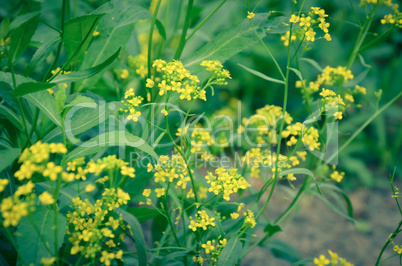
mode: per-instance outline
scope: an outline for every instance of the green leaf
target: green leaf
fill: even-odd
[[[274,82],[276,83],[285,84],[285,82],[281,80],[276,79],[269,77],[264,74],[260,72],[249,68],[239,63],[237,64],[249,72],[259,77],[268,81]]]
[[[264,232],[269,234],[267,235],[270,237],[271,237],[275,234],[283,230],[278,225],[266,224],[268,225],[264,228]]]
[[[65,119],[65,134],[73,144],[80,140],[74,141],[72,138],[92,128],[93,127],[105,122],[108,118],[112,117],[118,112],[119,106],[122,104],[119,102],[112,102],[105,104],[103,101],[98,104],[90,102],[84,102],[75,105],[74,107],[69,107],[63,111],[65,111],[64,115]],[[57,142],[62,140],[62,133],[60,127],[53,130],[43,138],[42,142]]]
[[[336,186],[332,184],[325,183],[320,185],[320,189],[329,189],[334,191],[340,194],[343,198],[344,199],[347,206],[348,214],[350,218],[354,219],[353,208],[351,201],[348,196],[343,190]]]
[[[57,38],[54,40],[46,43],[41,46],[35,53],[29,63],[24,72],[24,76],[27,76],[31,74],[37,67],[37,66],[41,65],[44,60],[48,57],[57,46],[60,43],[61,39]]]
[[[194,53],[189,58],[185,58],[183,61],[186,68],[190,68],[191,71],[196,72],[203,68],[198,65],[204,60],[219,60],[223,62],[253,44],[259,41],[252,28],[249,19],[247,18],[233,25],[228,30],[224,30],[213,39]],[[266,27],[268,23],[267,21],[268,13],[259,13],[261,14],[256,14],[253,20],[254,27],[258,30]],[[258,33],[261,39],[266,35],[266,30],[262,30]]]
[[[118,50],[102,63],[94,67],[87,69],[69,73],[68,74],[60,75],[56,76],[52,81],[56,83],[61,83],[72,82],[89,78],[102,71],[112,63],[118,56],[120,52],[121,48],[118,49]]]
[[[160,35],[161,35],[164,40],[166,40],[166,34],[165,29],[162,23],[157,19],[155,22],[156,25]]]
[[[94,154],[108,147],[113,146],[128,146],[137,148],[142,151],[152,156],[156,159],[158,159],[158,156],[149,144],[147,144],[144,140],[125,131],[113,131],[111,132],[107,132],[103,134],[97,136],[86,142],[82,143],[80,147],[76,148],[67,155],[67,162],[85,156]]]
[[[156,217],[161,214],[157,211],[158,210],[147,208],[128,208],[127,211],[133,215],[138,219],[138,221],[142,223],[143,222]]]
[[[13,94],[15,97],[19,97],[24,95],[49,89],[55,86],[57,84],[52,83],[38,82],[26,82],[28,83],[23,83],[19,85],[13,90]]]
[[[35,11],[33,12],[25,13],[25,14],[17,16],[10,24],[9,27],[9,31],[11,31],[18,28],[19,27],[23,24],[27,22],[33,18],[40,15],[40,13],[39,11]]]
[[[0,38],[3,39],[5,38],[3,37],[6,37],[9,31],[10,20],[9,17],[7,17],[3,19],[1,23],[0,30]]]
[[[145,239],[143,233],[143,231],[141,225],[135,217],[131,214],[121,209],[117,209],[114,211],[118,214],[122,214],[123,218],[123,220],[127,222],[130,226],[133,233],[133,237],[135,241],[135,246],[137,250],[137,254],[139,262],[139,265],[147,265],[147,256]]]
[[[19,155],[21,151],[21,149],[17,148],[8,148],[10,149],[0,151],[0,159],[1,157],[0,164],[0,172],[13,163],[14,161]]]
[[[368,68],[365,70],[357,76],[353,78],[353,79],[349,81],[344,84],[344,87],[348,88],[353,87],[356,85],[357,85],[363,81],[369,72],[370,70],[370,68]]]
[[[271,249],[273,255],[277,258],[279,258],[287,260],[291,262],[295,262],[301,260],[302,258],[299,252],[290,245],[286,243],[279,240],[276,240],[269,242],[265,245]]]
[[[303,81],[303,77],[300,71],[294,68],[289,67],[289,70],[291,70],[298,76],[301,81]]]
[[[21,131],[23,131],[23,126],[21,121],[19,117],[9,108],[3,105],[0,105],[0,115],[4,116],[7,119],[17,128]]]
[[[38,91],[40,92],[31,93],[24,96],[23,97],[40,109],[43,113],[59,127],[61,127],[61,118],[56,106],[55,99],[46,91]]]
[[[13,87],[12,84],[13,86],[12,74],[8,72],[4,72],[0,71],[0,82],[2,82],[8,84],[12,87]],[[34,82],[36,81],[33,79],[16,74],[15,73],[16,84],[17,86],[23,83]]]
[[[315,60],[307,58],[300,58],[300,60],[304,61],[310,64],[318,70],[318,71],[323,72],[323,69],[322,68]]]
[[[218,258],[217,265],[218,266],[223,266],[236,265],[238,262],[241,256],[242,250],[242,245],[239,238],[235,236],[232,236],[222,250]]]
[[[74,99],[73,101],[72,101],[68,104],[64,106],[65,109],[71,107],[84,103],[96,104],[94,100],[91,98],[78,94]]]
[[[181,262],[180,265],[182,264],[184,258],[189,255],[189,252],[187,251],[178,251],[176,252],[170,253],[169,255],[163,256],[162,260],[161,261],[158,265],[172,265],[167,263],[170,261],[175,260],[178,262],[179,261]]]
[[[93,15],[88,15],[77,17],[73,19],[69,20],[65,23],[64,30],[63,42],[66,50],[67,56],[67,61],[71,60],[69,64],[79,63],[83,60],[88,47],[91,41],[93,33],[99,21],[100,15],[91,14]]]
[[[329,201],[322,192],[320,188],[323,184],[322,184],[319,186],[317,182],[315,185],[317,189],[318,192],[314,192],[315,195],[324,201],[334,212],[339,214],[352,222],[356,222],[357,221],[353,218],[353,209],[350,209],[349,206],[348,207],[348,214],[346,214],[336,206]],[[351,205],[350,201],[348,202],[347,200],[348,205],[350,204],[351,207]],[[352,213],[349,212],[352,211]],[[350,216],[351,214],[352,216]]]
[[[279,176],[283,176],[291,174],[300,174],[313,177],[314,179],[314,173],[309,170],[305,168],[292,168],[292,169],[281,171],[279,174]]]
[[[152,18],[152,16],[150,12],[142,7],[131,3],[128,7],[116,8],[109,14],[105,14],[101,19],[97,28],[100,33],[92,42],[89,48],[80,69],[89,68],[99,64],[99,63],[108,58],[120,47],[124,47],[129,39],[134,29],[134,23],[140,20]],[[77,89],[77,91],[83,90],[85,88],[90,88],[100,78],[100,74],[90,79],[84,80]]]
[[[10,37],[11,39],[9,55],[10,61],[13,64],[15,64],[17,60],[23,53],[28,46],[30,41],[32,37],[35,32],[39,22],[39,13],[37,13],[17,28],[13,30]]]
[[[18,248],[21,252],[19,252],[26,264],[40,265],[40,260],[44,257],[50,258],[58,254],[54,254],[55,250],[55,212],[46,207],[40,206],[36,206],[36,210],[29,215],[22,218],[17,228],[16,237]],[[59,211],[57,214],[57,241],[56,246],[58,250],[63,242],[67,224],[66,219]]]
[[[63,84],[59,84],[58,89],[58,90],[55,95],[55,99],[56,107],[59,113],[61,114],[62,111],[65,104],[66,99],[67,97],[66,92],[66,88]]]

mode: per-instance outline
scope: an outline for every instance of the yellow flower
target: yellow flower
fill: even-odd
[[[121,74],[120,77],[122,79],[127,79],[129,76],[129,71],[127,69],[123,69]]]
[[[190,189],[187,194],[186,197],[188,198],[192,198],[196,195],[194,194],[192,189]]]
[[[207,254],[208,254],[215,249],[215,245],[214,247],[211,243],[211,241],[207,241],[207,243],[206,244],[202,244],[202,248],[204,248],[206,253]]]
[[[128,167],[124,165],[121,168],[121,174],[133,178],[135,177],[135,173],[134,175],[135,169],[132,167]]]
[[[40,262],[42,264],[46,266],[48,266],[53,265],[56,260],[56,257],[53,257],[49,258],[43,257]]]
[[[289,22],[291,23],[295,23],[299,22],[300,18],[300,17],[293,14],[292,14],[290,19]]]
[[[248,211],[244,213],[244,215],[245,219],[244,224],[251,227],[252,228],[254,228],[256,225],[257,224],[255,220],[254,213],[250,210],[246,210]]]
[[[5,187],[9,182],[9,180],[7,179],[0,179],[0,192],[3,192]]]
[[[239,213],[232,213],[230,214],[232,219],[234,220],[238,218],[239,217]]]
[[[252,12],[247,11],[248,15],[247,18],[251,19],[256,15]]]
[[[329,264],[330,262],[324,255],[320,255],[319,258],[314,258],[314,264],[318,265],[319,266],[324,266]]]
[[[165,188],[159,188],[161,189],[156,188],[155,191],[157,194],[157,196],[158,198],[164,195],[165,195]]]
[[[56,166],[54,162],[50,162],[48,163],[47,164],[47,168],[44,170],[43,175],[43,176],[48,177],[53,181],[57,180],[58,174],[62,172],[62,167],[60,166]]]
[[[199,210],[195,216],[195,219],[192,219],[191,215],[190,218],[190,222],[189,229],[190,229],[196,232],[197,228],[202,228],[203,230],[207,230],[207,228],[210,224],[213,228],[215,225],[215,218],[211,217],[211,219],[205,210]]]
[[[338,171],[334,171],[331,175],[330,178],[331,176],[331,180],[332,179],[338,182],[338,183],[342,181],[340,180],[342,180],[344,176],[344,172],[339,173]]]
[[[19,187],[18,188],[14,195],[18,197],[22,195],[26,195],[31,193],[32,192],[35,185],[30,181],[25,185],[23,185]]]
[[[163,114],[166,116],[168,115],[168,111],[167,113],[166,109],[162,109],[161,112]]]
[[[151,193],[151,189],[144,189],[142,195],[146,197],[149,197]]]
[[[100,34],[100,32],[96,30],[94,30],[93,35],[93,37],[99,36]]]
[[[39,199],[43,205],[50,205],[55,203],[55,201],[53,197],[49,192],[46,191],[42,193],[39,197]]]
[[[155,83],[152,79],[148,78],[147,77],[146,83],[146,87],[150,88],[154,88],[153,87]]]
[[[95,190],[96,188],[96,186],[92,184],[88,184],[85,188],[85,192],[89,193]]]

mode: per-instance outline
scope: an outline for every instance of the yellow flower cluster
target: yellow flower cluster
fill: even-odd
[[[196,154],[201,154],[201,159],[206,160],[212,159],[212,155],[209,149],[209,147],[213,145],[212,137],[211,136],[210,132],[203,128],[201,125],[197,124],[195,128],[192,131],[189,141],[191,144],[191,153]],[[184,139],[188,138],[187,134],[188,128],[188,124],[184,129],[184,131],[182,128],[178,128],[177,134],[175,135]],[[186,141],[182,143],[185,145]]]
[[[215,84],[220,86],[227,85],[226,79],[231,79],[231,77],[229,71],[225,69],[223,69],[223,66],[220,61],[216,60],[203,60],[200,65],[206,67],[206,71],[211,72],[212,72],[212,76],[209,79],[209,85],[211,85]]]
[[[209,192],[213,192],[216,195],[223,192],[223,197],[226,201],[230,201],[230,195],[237,192],[240,189],[245,189],[251,186],[241,175],[237,173],[237,168],[226,169],[222,167],[220,167],[215,170],[216,177],[210,171],[205,177],[207,181],[210,185]]]
[[[66,170],[70,172],[63,172],[62,177],[65,182],[70,182],[74,180],[85,180],[87,179],[86,175],[89,173],[99,176],[102,172],[106,172],[108,175],[104,176],[98,178],[95,182],[103,184],[109,180],[109,175],[113,176],[117,176],[119,171],[121,175],[126,176],[133,178],[135,177],[135,170],[133,167],[129,167],[127,162],[117,158],[116,155],[111,155],[106,157],[99,159],[95,162],[91,159],[86,165],[84,157],[78,158],[72,161],[67,163]]]
[[[290,124],[293,120],[293,119],[287,112],[283,113],[282,107],[277,106],[273,105],[267,105],[264,107],[256,110],[256,114],[251,116],[250,118],[243,118],[242,123],[238,130],[239,133],[244,133],[245,137],[249,140],[254,144],[261,146],[264,144],[277,144],[278,140],[277,126],[283,118],[286,124]]]
[[[327,41],[331,41],[331,37],[328,29],[330,25],[326,20],[327,14],[325,14],[325,10],[318,7],[311,7],[312,11],[307,14],[308,15],[302,14],[299,16],[292,14],[289,20],[290,23],[298,24],[300,27],[294,30],[295,34],[292,33],[292,36],[290,36],[290,31],[286,31],[285,36],[280,37],[283,42],[284,40],[284,45],[288,46],[290,42],[296,40],[298,35],[300,40],[301,39],[305,38],[306,41],[314,42],[316,38],[315,28],[319,27],[324,34],[323,38],[327,40]]]
[[[267,149],[255,148],[251,148],[250,150],[246,151],[245,155],[242,157],[242,161],[249,165],[251,170],[250,177],[260,178],[260,167],[270,167],[272,172],[275,173],[277,166],[278,168],[279,172],[286,168],[288,169],[299,164],[300,164],[300,160],[305,161],[305,157],[307,153],[306,151],[296,151],[297,156],[292,156],[288,157],[279,153],[279,156]],[[295,180],[292,176],[291,181]]]
[[[199,228],[201,228],[205,231],[209,225],[213,227],[215,227],[215,218],[213,217],[209,217],[209,216],[205,210],[197,210],[199,211],[195,214],[195,218],[194,220],[191,216],[189,217],[190,221],[189,229],[193,230],[191,231],[195,231]]]
[[[20,168],[14,175],[17,179],[21,181],[25,179],[30,179],[34,173],[43,173],[43,176],[48,177],[52,180],[56,180],[58,175],[62,170],[61,166],[57,166],[54,162],[48,162],[51,154],[63,154],[67,152],[66,148],[63,144],[59,143],[52,143],[50,144],[39,141],[27,149],[26,148],[20,156],[19,162],[23,162]]]
[[[402,254],[402,246],[396,245],[394,245],[394,248],[393,248],[395,252],[399,253],[397,254]]]
[[[318,258],[314,258],[314,261],[313,261],[315,265],[322,266],[328,265],[335,266],[339,265],[344,266],[354,266],[351,263],[346,261],[346,259],[339,257],[339,255],[337,253],[333,252],[330,250],[328,250],[329,256],[330,254],[330,259],[328,259],[325,255],[321,254]]]
[[[282,137],[284,138],[288,138],[290,139],[286,142],[287,146],[291,146],[295,145],[298,141],[298,137],[300,136],[303,144],[307,146],[309,150],[319,150],[320,145],[319,140],[319,134],[317,129],[313,127],[305,127],[302,123],[298,122],[294,124],[287,126],[285,130],[282,131]]]
[[[319,91],[321,87],[322,91],[318,94],[321,96],[322,109],[323,113],[325,111],[330,115],[335,117],[335,119],[339,120],[343,118],[342,114],[347,107],[355,103],[355,99],[353,95],[366,95],[366,89],[358,85],[355,85],[354,89],[347,88],[343,88],[344,84],[352,80],[354,77],[351,71],[345,67],[339,66],[335,68],[328,66],[323,70],[323,73],[318,75],[316,80],[309,82],[308,86],[305,85],[305,81],[296,81],[296,87],[301,89],[304,97],[308,98],[312,94]],[[325,89],[332,86],[337,91]]]
[[[342,172],[334,171],[330,176],[331,179],[334,180],[339,183],[340,182],[341,182],[345,174],[346,173]]]
[[[35,185],[30,181],[28,183],[19,187],[13,195],[3,199],[0,206],[0,210],[3,218],[3,226],[5,227],[14,226],[18,225],[22,217],[27,216],[31,212],[35,210],[35,204],[36,194],[32,193]]]
[[[139,110],[138,112],[139,106],[143,100],[143,97],[139,96],[135,96],[134,90],[135,89],[131,88],[125,92],[124,98],[121,102],[124,104],[125,108],[120,108],[120,111],[125,113],[128,114],[127,119],[129,120],[138,121],[138,117],[142,114]]]
[[[130,55],[129,54],[127,62],[128,66],[132,69],[135,69],[135,73],[143,78],[145,78],[148,74],[147,65],[147,61],[146,54],[140,54],[134,57]]]
[[[115,259],[122,260],[123,252],[116,247],[122,243],[124,236],[124,231],[129,228],[125,224],[121,215],[117,215],[114,210],[127,203],[130,198],[129,194],[118,188],[117,190],[113,189],[105,189],[102,195],[102,198],[97,200],[95,204],[91,204],[88,199],[82,200],[78,197],[73,199],[72,211],[68,211],[67,220],[69,224],[67,228],[68,239],[72,246],[70,252],[72,255],[80,253],[87,259],[92,259],[99,258],[100,262],[110,266],[110,260]],[[119,236],[116,232],[120,232]]]
[[[248,211],[244,212],[244,226],[248,227],[253,228],[255,227],[257,223],[256,222],[254,214],[251,210],[246,210]]]

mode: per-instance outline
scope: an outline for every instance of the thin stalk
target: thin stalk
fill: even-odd
[[[273,61],[281,76],[284,81],[286,78],[283,72],[275,58],[272,54],[268,47],[265,44],[258,34],[252,22],[252,19],[250,19],[250,23],[255,35],[263,46],[266,51],[269,55]]]
[[[278,174],[278,167],[279,157],[282,139],[282,132],[285,124],[285,120],[287,105],[288,96],[289,82],[288,83],[289,78],[290,54],[290,48],[291,46],[289,44],[288,48],[287,55],[286,76],[284,76],[284,91],[283,108],[282,110],[283,114],[283,118],[281,121],[281,123],[279,131],[279,136],[277,146],[276,162],[275,169],[274,180],[271,186],[271,189],[267,199],[257,215],[256,215],[255,219],[257,219],[262,215],[272,196],[276,185],[276,183],[279,177]],[[290,37],[292,33],[292,24],[290,24]],[[293,13],[294,11],[294,5],[293,3],[292,12]],[[256,34],[256,32],[254,28],[253,26],[253,28]],[[282,71],[280,71],[282,75],[283,75]],[[269,51],[268,47],[267,50]]]
[[[32,144],[29,136],[29,132],[28,132],[26,119],[25,115],[21,102],[20,97],[17,97],[17,101],[18,107],[20,111],[22,119],[24,132],[26,136],[27,140],[26,143],[30,145]],[[12,59],[9,54],[9,52],[5,47],[5,51],[10,62],[9,62],[12,79],[13,84],[13,88],[14,90],[17,86],[16,81],[14,68]]]
[[[375,5],[374,9],[370,12],[369,17],[364,24],[360,31],[356,42],[352,52],[351,57],[350,57],[347,65],[347,69],[350,69],[356,57],[365,38],[370,27],[375,13],[378,7],[378,5]]]
[[[327,162],[329,163],[351,143],[367,126],[379,115],[386,109],[395,102],[398,98],[402,96],[402,91],[393,98],[386,104],[372,115],[366,122],[357,129],[354,133],[338,150],[334,152],[328,160]]]
[[[227,0],[222,0],[214,10],[205,18],[200,22],[186,38],[185,40],[186,42],[202,27],[205,23],[207,21],[213,16],[226,1]]]
[[[151,78],[151,71],[152,53],[152,45],[153,33],[160,5],[162,0],[158,0],[157,4],[156,5],[154,13],[152,18],[151,25],[149,33],[148,46],[148,78]]]
[[[198,202],[197,188],[196,190],[194,179],[187,159],[186,159],[185,155],[181,149],[175,142],[170,132],[168,123],[167,116],[165,116],[165,120],[166,130],[167,134],[171,141],[174,147],[177,151],[182,157],[185,162],[192,185],[192,186],[194,193],[195,202]]]
[[[391,241],[389,240],[392,238],[388,238],[386,242],[382,248],[378,256],[377,260],[375,264],[376,266],[379,265],[382,255],[388,245]],[[402,220],[401,220],[398,225],[398,226],[392,234],[391,237],[395,237],[399,232],[401,227],[402,227]]]
[[[175,61],[176,60],[179,60],[183,51],[186,41],[186,36],[188,28],[190,24],[192,8],[194,0],[189,0],[188,4],[187,9],[185,20],[183,27],[181,36],[179,44],[174,56]]]
[[[46,81],[47,78],[52,69],[54,69],[56,65],[60,55],[63,42],[61,41],[58,46],[55,58],[51,66],[47,71],[43,79],[43,81]],[[63,0],[62,3],[62,8],[61,21],[61,25],[60,36],[61,40],[63,40],[64,34],[65,14],[66,12],[66,0]]]
[[[166,208],[165,213],[166,211],[166,217],[168,221],[168,223],[172,231],[172,233],[176,242],[176,244],[180,247],[181,247],[180,243],[178,239],[177,235],[172,222],[171,219],[169,212],[168,201],[168,193],[170,185],[170,181],[168,184],[168,186],[166,191],[165,200]]]

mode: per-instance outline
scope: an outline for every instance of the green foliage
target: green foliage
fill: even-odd
[[[45,207],[38,206],[34,213],[27,217],[23,218],[18,227],[16,234],[17,235],[16,239],[18,247],[22,251],[20,254],[24,262],[27,263],[39,264],[42,258],[50,258],[56,255],[54,250],[58,250],[64,241],[64,237],[66,230],[67,222],[66,224],[66,219],[61,213],[57,212],[56,213],[52,210]],[[56,221],[58,226],[55,229],[54,225]],[[57,243],[55,238],[55,237],[57,237]]]

